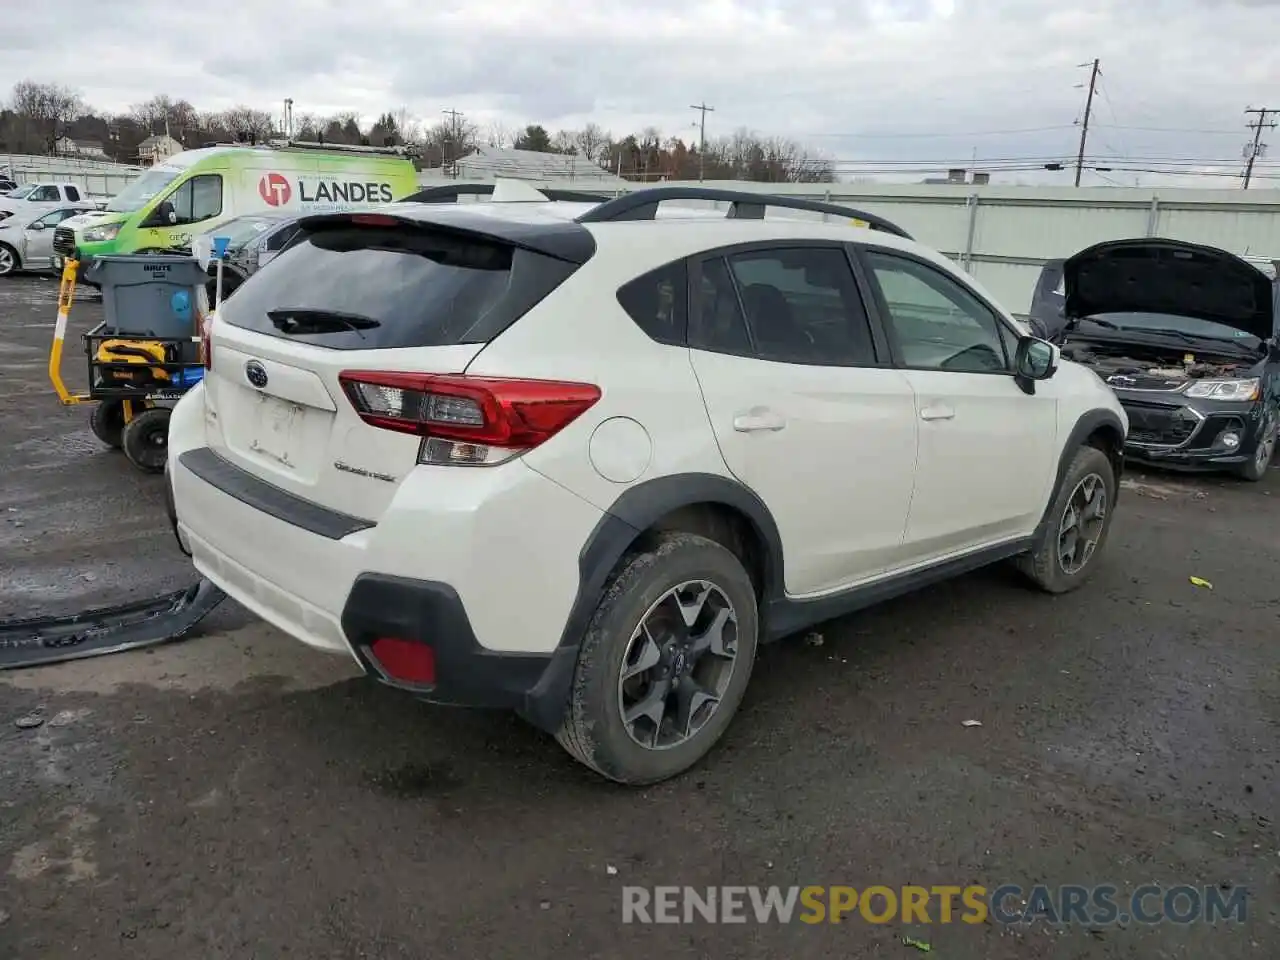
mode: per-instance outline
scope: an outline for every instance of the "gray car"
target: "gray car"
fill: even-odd
[[[231,219],[206,232],[193,246],[210,244],[214,238],[227,238],[229,242],[224,261],[223,274],[223,298],[230,296],[244,281],[278,254],[297,232],[296,214],[264,211]],[[211,267],[208,291],[211,301],[214,295],[215,270]]]
[[[64,220],[86,212],[78,208],[62,208],[51,211],[45,211],[30,219],[17,216],[0,221],[0,276],[8,276],[18,271],[45,272],[53,270],[53,251],[52,246],[55,227]]]

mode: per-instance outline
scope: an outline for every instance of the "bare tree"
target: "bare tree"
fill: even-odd
[[[157,133],[157,126],[161,124],[168,118],[173,105],[169,97],[165,95],[157,95],[143,102],[134,104],[129,108],[128,116],[149,134]]]
[[[84,104],[79,94],[69,88],[56,84],[42,84],[27,79],[14,85],[11,97],[11,108],[24,128],[28,129],[46,149],[52,150],[58,137],[65,133],[65,127],[84,112]]]
[[[551,139],[552,150],[557,153],[566,154],[578,154],[578,134],[572,131],[564,130],[560,130],[553,135]]]
[[[323,127],[321,120],[313,113],[304,113],[294,119],[295,138],[300,141],[315,141]]]
[[[254,142],[268,139],[276,133],[276,121],[273,113],[242,105],[238,105],[220,114],[220,126],[238,139]]]
[[[486,126],[484,137],[485,143],[492,148],[505,149],[512,147],[517,135],[516,131],[500,120],[493,120]]]
[[[401,138],[405,144],[420,144],[423,139],[423,129],[421,121],[411,112],[407,106],[402,106],[392,113]]]
[[[607,156],[607,150],[612,138],[610,134],[593,122],[589,122],[576,135],[575,139],[578,153],[589,161],[595,163]]]

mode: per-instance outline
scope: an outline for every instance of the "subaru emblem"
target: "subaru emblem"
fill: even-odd
[[[268,381],[268,375],[263,365],[258,360],[248,360],[245,365],[245,375],[247,380],[253,387],[261,389],[267,385]]]

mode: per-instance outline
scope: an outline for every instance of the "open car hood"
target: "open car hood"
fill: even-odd
[[[1063,263],[1064,314],[1069,321],[1098,314],[1132,312],[1159,313],[1190,317],[1222,324],[1264,340],[1273,337],[1275,314],[1275,295],[1272,281],[1258,268],[1236,256],[1217,248],[1164,239],[1134,239],[1104,242],[1078,252]]]

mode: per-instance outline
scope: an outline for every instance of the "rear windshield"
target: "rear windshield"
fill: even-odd
[[[432,227],[411,225],[371,226],[331,221],[305,230],[265,268],[250,278],[220,309],[220,318],[234,326],[277,337],[334,349],[371,349],[487,343],[544,298],[575,271],[576,265],[488,239]]]

